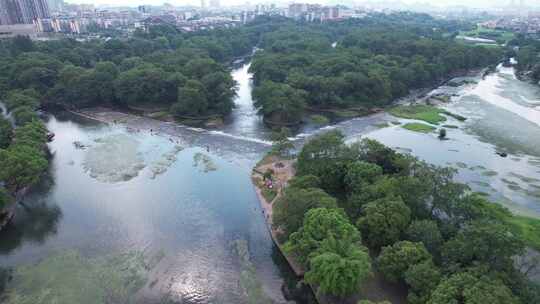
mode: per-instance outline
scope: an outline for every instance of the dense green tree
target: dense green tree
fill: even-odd
[[[346,169],[346,174],[344,178],[345,183],[349,192],[362,191],[365,186],[374,183],[378,178],[382,176],[382,168],[375,164],[362,161],[357,161],[348,165]]]
[[[400,198],[390,197],[386,197],[369,203],[363,209],[364,216],[360,217],[357,223],[358,228],[362,233],[367,244],[373,248],[379,248],[383,246],[389,245],[399,240],[402,234],[409,224],[410,220],[410,210],[403,202]]]
[[[30,186],[36,183],[39,179],[42,173],[46,168],[48,164],[46,159],[42,155],[42,154],[33,147],[22,145],[15,145],[10,147],[6,150],[0,150],[0,180],[2,180],[6,183],[6,187],[15,192],[16,192],[27,186]]]
[[[292,124],[300,122],[305,109],[305,92],[301,90],[295,89],[288,85],[270,81],[266,81],[254,89],[252,94],[255,101],[255,106],[259,109],[259,113],[263,115],[267,121],[278,124],[284,123],[287,124]]]
[[[454,238],[445,243],[442,249],[442,255],[443,261],[449,268],[454,269],[462,268],[474,265],[477,263],[488,264],[492,269],[499,270],[503,270],[512,265],[512,257],[523,253],[524,247],[523,241],[509,230],[510,229],[503,223],[487,220],[478,220],[466,225]]]
[[[290,187],[305,189],[312,188],[320,188],[321,184],[321,180],[316,176],[312,175],[306,175],[302,176],[296,176],[289,180],[288,185]]]
[[[358,246],[342,240],[337,240],[331,236],[327,239],[323,240],[321,247],[315,255],[310,259],[310,269],[305,275],[306,281],[319,287],[322,293],[343,297],[356,292],[362,283],[368,279],[371,275],[371,264],[369,255],[366,250]]]
[[[5,105],[6,105],[7,109],[11,111],[18,107],[27,107],[32,109],[36,109],[39,105],[39,101],[36,96],[37,92],[30,90],[13,90],[8,92],[7,91],[7,95],[4,101]]]
[[[436,222],[429,220],[420,220],[418,221],[413,221],[409,226],[406,231],[406,235],[408,240],[415,242],[422,242],[426,248],[432,255],[437,256],[440,252],[440,248],[442,245],[444,240]]]
[[[404,280],[410,288],[408,293],[407,302],[411,304],[423,304],[428,301],[432,291],[436,288],[441,278],[440,270],[435,266],[431,260],[428,260],[421,263],[412,265],[408,268],[404,275]]]
[[[273,224],[281,230],[287,238],[292,233],[297,231],[302,225],[305,215],[310,209],[317,208],[333,208],[337,207],[336,200],[320,189],[314,188],[309,188],[305,189],[294,187],[288,187],[284,192],[282,196],[274,203],[272,216]]]
[[[8,147],[11,142],[12,135],[13,133],[13,129],[11,123],[0,114],[0,149],[4,149]]]
[[[27,106],[21,106],[16,108],[11,112],[16,124],[20,126],[24,125],[38,119],[36,112],[29,107]]]
[[[189,116],[197,116],[201,115],[205,113],[209,107],[206,91],[202,83],[196,80],[189,80],[183,87],[179,88],[178,93],[178,102],[172,105],[171,110],[175,115],[180,116],[184,115]]]
[[[4,208],[10,201],[10,198],[8,192],[2,187],[0,187],[0,209]]]
[[[303,225],[298,231],[290,234],[289,241],[286,245],[286,251],[295,253],[299,260],[307,266],[309,259],[321,246],[323,241],[328,238],[332,237],[337,240],[342,240],[351,244],[358,243],[361,237],[358,231],[348,220],[342,210],[338,209],[316,208],[308,211],[305,216]]]
[[[519,302],[512,294],[508,287],[504,285],[501,281],[488,275],[479,273],[475,271],[467,271],[452,275],[442,281],[433,291],[428,304],[472,304],[481,303],[504,304],[518,304]]]
[[[342,133],[338,131],[331,131],[315,136],[307,143],[303,147],[297,158],[297,170],[299,175],[313,175],[319,177],[323,186],[323,189],[329,193],[334,194],[343,193],[344,186],[345,168],[346,163],[355,157],[350,154],[350,149],[344,144],[344,137]]]
[[[386,278],[391,281],[398,281],[405,278],[405,274],[410,267],[427,261],[431,261],[431,256],[422,243],[418,243],[407,241],[401,241],[389,246],[383,247],[381,253],[377,259],[377,264],[379,269],[384,276]]]
[[[284,127],[272,133],[271,138],[273,142],[272,147],[273,152],[280,156],[288,156],[291,150],[294,149],[294,145],[292,143],[289,139],[291,135],[290,130]]]
[[[135,106],[141,106],[155,104],[159,106],[164,104],[166,105],[176,101],[178,87],[170,83],[166,73],[160,68],[149,65],[143,65],[126,71],[119,74],[114,87],[117,98],[119,102]]]

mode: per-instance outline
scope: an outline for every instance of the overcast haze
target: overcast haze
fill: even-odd
[[[90,3],[99,5],[132,6],[143,4],[160,5],[166,2],[176,5],[200,5],[200,0],[172,0],[168,1],[158,0],[66,0],[70,3]],[[508,4],[513,0],[425,0],[421,1],[415,0],[404,0],[401,2],[410,3],[428,3],[432,5],[446,6],[449,5],[464,5],[474,7],[493,7]],[[243,0],[221,0],[222,5],[234,5],[243,4],[247,2],[253,3],[269,3],[276,2],[285,3],[294,2],[317,3],[325,4],[326,3],[340,3],[340,0],[327,0],[329,1],[319,0],[280,1],[256,0],[249,1]],[[525,0],[525,4],[531,4],[540,2],[540,0]],[[344,2],[365,2],[363,1],[345,0]],[[394,2],[391,0],[385,1],[382,2]],[[517,4],[520,0],[515,0]]]

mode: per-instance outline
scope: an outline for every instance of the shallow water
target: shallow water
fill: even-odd
[[[511,68],[499,67],[497,71],[483,79],[476,77],[478,84],[466,85],[458,88],[444,87],[439,88],[432,93],[441,93],[456,94],[452,102],[441,106],[450,111],[468,117],[467,121],[461,122],[449,117],[443,124],[456,125],[458,129],[447,128],[448,140],[440,141],[436,133],[424,134],[406,130],[398,125],[366,132],[347,132],[348,140],[353,141],[363,136],[373,138],[404,153],[410,153],[428,162],[443,166],[452,166],[458,170],[457,179],[468,184],[473,190],[486,193],[493,200],[501,203],[517,213],[540,217],[540,111],[535,107],[540,101],[540,87],[516,80]],[[500,157],[496,152],[509,153],[507,158]],[[411,120],[399,119],[403,124]]]

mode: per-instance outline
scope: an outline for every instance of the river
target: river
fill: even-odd
[[[224,127],[218,130],[204,130],[144,120],[132,120],[116,125],[104,125],[65,113],[48,115],[47,126],[57,136],[50,146],[53,156],[48,174],[18,208],[15,220],[2,234],[0,245],[0,266],[8,270],[7,303],[33,303],[40,299],[62,303],[285,303],[289,300],[299,303],[310,303],[304,298],[286,299],[281,286],[293,286],[297,283],[270,239],[250,178],[250,170],[269,148],[269,133],[256,113],[251,97],[251,77],[248,62],[231,72],[238,85],[237,107]],[[398,125],[379,128],[383,122],[407,121],[383,113],[345,121],[320,128],[308,125],[301,128],[292,139],[299,146],[311,135],[331,129],[340,129],[350,141],[369,137],[433,163],[454,166],[459,172],[457,178],[519,213],[540,216],[540,132],[538,107],[540,103],[539,88],[516,80],[511,69],[501,68],[484,79],[473,77],[478,83],[455,88],[442,87],[435,90],[454,93],[453,101],[442,106],[470,118],[465,122],[447,121],[459,127],[448,131],[449,141],[439,141],[435,134],[420,134],[405,130]],[[503,158],[496,154],[497,149],[510,154]]]

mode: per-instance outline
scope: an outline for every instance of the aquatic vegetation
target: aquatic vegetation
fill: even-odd
[[[490,187],[490,184],[486,182],[482,181],[472,181],[471,183],[475,184],[479,186],[486,187]]]
[[[498,173],[496,171],[489,170],[482,172],[483,177],[484,176],[488,176],[489,177],[498,175]]]
[[[420,123],[408,123],[402,126],[402,127],[408,130],[416,132],[424,133],[428,133],[433,131],[434,129],[435,131],[435,127],[426,124]]]
[[[510,179],[502,178],[501,181],[506,184],[509,185],[520,185],[517,182],[509,180]]]
[[[168,168],[176,161],[177,157],[176,157],[179,152],[183,150],[183,147],[179,146],[180,145],[175,145],[175,147],[170,151],[161,155],[161,157],[150,165],[151,177],[152,179],[156,178],[156,176],[161,174],[167,171]]]
[[[31,304],[44,303],[71,304],[75,303],[82,304],[131,303],[136,292],[146,284],[149,271],[158,263],[162,256],[156,256],[158,259],[149,259],[140,252],[131,252],[110,257],[96,258],[86,258],[76,251],[68,251],[60,254],[50,256],[37,264],[24,266],[15,269],[12,281],[8,283],[6,290],[6,296],[4,300],[6,304]]]
[[[391,126],[387,123],[389,122],[382,122],[384,123],[380,123],[374,124],[375,127],[380,128],[385,128]]]
[[[477,166],[473,166],[468,169],[472,171],[481,170],[486,170],[486,167],[479,165],[475,165]]]
[[[540,183],[540,179],[536,178],[529,177],[522,175],[519,174],[514,172],[511,172],[510,175],[513,176],[526,183]]]
[[[442,127],[452,129],[458,129],[459,127],[455,125],[445,124],[443,125],[442,126]]]
[[[196,167],[201,167],[202,172],[206,173],[211,171],[215,171],[218,169],[216,164],[213,161],[211,157],[207,155],[200,152],[197,152],[193,157],[194,162],[193,166]]]
[[[461,162],[456,162],[456,164],[455,162],[456,166],[460,167],[459,168],[465,169],[469,166],[465,163]]]
[[[126,134],[118,134],[94,140],[96,144],[86,150],[85,157],[83,164],[84,169],[89,172],[90,176],[100,181],[112,183],[116,182],[127,181],[137,176],[141,170],[145,168],[145,164],[142,155],[138,150],[140,145],[138,141]]]
[[[512,190],[517,191],[522,190],[521,186],[514,184],[508,184],[507,187]]]
[[[446,121],[446,117],[440,114],[445,111],[432,106],[424,105],[413,105],[411,106],[401,106],[395,107],[389,110],[390,114],[398,117],[410,119],[415,119],[424,121],[433,124],[437,124]]]
[[[256,270],[251,260],[250,254],[247,241],[242,239],[239,239],[232,242],[232,246],[234,251],[238,256],[241,267],[240,280],[240,284],[247,296],[247,304],[272,304],[274,302],[265,292],[259,279],[256,274]]]

